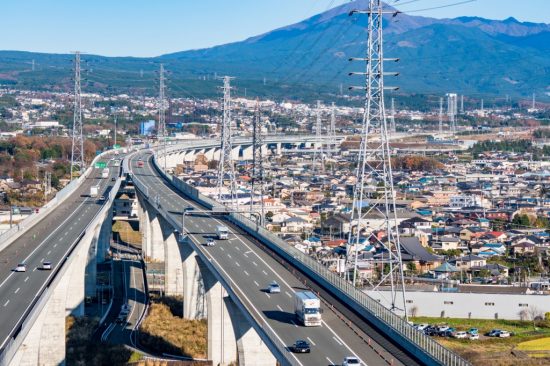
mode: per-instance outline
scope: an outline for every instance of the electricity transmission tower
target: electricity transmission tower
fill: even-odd
[[[440,137],[443,133],[443,99],[444,98],[440,97],[439,104],[440,104],[439,109],[439,131]]]
[[[256,102],[255,114],[253,122],[253,154],[251,188],[251,198],[250,209],[253,213],[254,199],[256,196],[255,190],[259,189],[260,205],[260,225],[263,226],[265,221],[264,192],[264,177],[263,154],[262,148],[263,140],[262,123],[260,114],[259,101]]]
[[[222,194],[222,190],[224,186],[224,180],[229,180],[229,205],[233,208],[237,208],[236,193],[235,170],[232,155],[232,128],[231,105],[231,90],[230,81],[234,78],[227,76],[223,76],[223,116],[221,129],[220,144],[221,145],[220,158],[218,168],[218,199],[221,203]]]
[[[457,105],[457,94],[455,93],[448,93],[446,94],[447,98],[447,113],[449,118],[450,126],[451,133],[454,134],[456,133],[456,127]]]
[[[368,27],[367,51],[365,58],[352,58],[351,61],[362,61],[366,63],[365,72],[353,72],[349,75],[361,75],[366,78],[365,86],[349,88],[353,90],[361,90],[365,92],[365,99],[360,148],[356,174],[357,180],[354,190],[350,230],[347,245],[347,265],[353,264],[353,285],[358,283],[358,255],[361,246],[370,243],[376,246],[378,250],[372,262],[373,267],[381,270],[376,279],[364,279],[374,291],[383,286],[388,286],[391,291],[389,302],[392,310],[402,310],[407,317],[405,297],[405,289],[400,238],[398,230],[388,126],[384,101],[384,90],[397,90],[397,87],[386,87],[383,80],[386,75],[397,76],[397,72],[384,72],[384,61],[399,61],[395,59],[385,59],[383,52],[383,42],[382,19],[384,13],[382,0],[370,0],[368,10],[354,10],[350,14],[359,13],[368,15]],[[374,225],[368,221],[371,216],[380,217],[382,224]]]
[[[83,129],[82,114],[81,82],[80,52],[76,51],[75,56],[74,95],[74,113],[73,120],[72,139],[71,162],[71,180],[73,180],[76,171],[80,175],[85,166]]]
[[[46,171],[44,174],[44,184],[43,182],[44,188],[44,201],[47,202],[47,198],[48,196],[51,192],[51,172]]]
[[[316,136],[314,146],[313,165],[313,169],[316,173],[320,173],[324,172],[324,156],[323,147],[322,126],[322,122],[321,113],[320,102],[318,99],[316,110]]]
[[[163,64],[160,64],[159,79],[159,98],[158,103],[159,123],[157,133],[157,138],[158,142],[163,144],[164,159],[163,166],[165,172],[166,170],[167,161],[166,150],[167,137],[166,128],[166,116],[165,111],[166,111],[165,88],[165,83],[164,68]]]

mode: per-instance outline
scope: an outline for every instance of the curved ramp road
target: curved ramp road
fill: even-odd
[[[256,241],[239,229],[224,220],[206,215],[193,215],[192,211],[185,219],[186,230],[189,234],[189,238],[199,245],[208,258],[220,268],[237,284],[240,293],[244,294],[240,300],[251,310],[251,314],[255,319],[262,318],[284,344],[289,346],[299,339],[308,340],[312,347],[312,352],[308,354],[292,355],[298,365],[340,365],[344,357],[355,355],[367,366],[389,366],[389,360],[393,359],[393,365],[420,365],[406,354],[383,335],[375,331],[367,323],[360,324],[362,336],[372,338],[371,347],[328,307],[324,304],[323,322],[321,327],[305,327],[297,324],[293,310],[294,293],[305,289],[304,284],[276,260],[261,249]],[[130,165],[134,179],[147,186],[152,201],[157,194],[161,208],[177,222],[181,222],[181,212],[188,207],[204,210],[204,208],[187,199],[161,177],[152,165],[152,154],[141,153],[131,158]],[[215,236],[216,226],[222,224],[230,228],[229,240],[216,240],[216,246],[203,246],[207,239]],[[282,289],[280,294],[270,294],[265,291],[269,283],[276,280]],[[137,159],[144,159],[144,167],[137,167]],[[330,303],[331,297],[321,292],[321,296]],[[383,358],[373,350],[378,350]]]
[[[98,197],[103,195],[107,198],[112,187],[116,183],[110,180],[119,176],[120,167],[109,166],[109,178],[101,179],[101,169],[94,169],[89,176],[72,195],[0,253],[0,350],[4,347],[12,332],[32,305],[34,300],[41,292],[48,283],[56,268],[62,263],[70,248],[80,237],[87,225],[107,201],[100,202],[97,198],[89,197],[90,187],[99,183],[100,187]],[[27,263],[27,272],[13,272],[18,263]],[[51,261],[53,270],[42,270],[43,261]]]

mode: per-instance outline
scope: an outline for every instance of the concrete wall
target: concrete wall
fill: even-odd
[[[544,295],[519,295],[497,294],[462,293],[426,292],[415,292],[409,291],[406,295],[409,314],[413,311],[416,311],[416,316],[460,318],[485,319],[504,319],[517,320],[521,319],[520,312],[534,308],[538,309],[542,315],[546,312],[550,312],[550,296]],[[387,299],[391,298],[390,293],[385,291],[368,291],[367,294],[376,299],[380,300],[383,305],[389,306]]]

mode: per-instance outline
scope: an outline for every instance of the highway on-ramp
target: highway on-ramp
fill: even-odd
[[[312,347],[311,354],[289,355],[298,365],[340,365],[344,357],[356,355],[365,365],[373,366],[392,365],[421,365],[415,360],[383,335],[377,332],[365,323],[359,323],[360,332],[364,337],[373,339],[370,345],[362,339],[334,312],[325,306],[322,327],[305,327],[297,324],[293,308],[294,292],[306,289],[303,283],[272,256],[260,248],[258,242],[227,221],[207,215],[199,214],[194,215],[191,210],[184,220],[189,239],[194,241],[213,264],[238,287],[239,293],[244,296],[239,300],[250,310],[251,316],[269,326],[281,343],[290,346],[298,339],[308,340]],[[182,222],[182,211],[190,206],[197,210],[206,209],[186,198],[161,177],[152,164],[152,154],[142,152],[131,157],[130,168],[134,180],[147,187],[150,199],[160,204],[159,210],[173,217],[175,222]],[[215,236],[216,226],[222,224],[230,228],[229,240],[216,240],[216,246],[207,247],[203,245],[207,238]],[[271,281],[277,281],[281,287],[281,294],[270,294],[265,291]],[[138,167],[136,162],[140,159],[144,161],[144,167]],[[334,300],[329,295],[325,298]],[[177,230],[182,231],[181,225]]]
[[[109,178],[101,179],[101,169],[94,169],[81,185],[63,202],[6,248],[0,252],[0,349],[2,349],[12,335],[13,330],[19,325],[36,299],[47,285],[57,268],[63,263],[74,243],[80,238],[86,227],[107,201],[101,201],[96,197],[89,197],[90,187],[99,184],[99,196],[104,195],[106,198],[115,182],[110,178],[118,178],[120,166],[109,167]],[[24,263],[28,266],[26,272],[13,272],[18,263]],[[42,270],[43,261],[48,261],[52,263],[52,270]]]

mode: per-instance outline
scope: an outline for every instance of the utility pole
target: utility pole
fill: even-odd
[[[350,233],[348,238],[346,259],[348,264],[353,260],[353,286],[357,285],[358,279],[358,270],[357,270],[359,247],[364,242],[371,242],[383,249],[381,256],[374,260],[373,267],[382,269],[380,277],[375,280],[365,279],[373,289],[377,289],[382,285],[391,287],[391,310],[402,310],[406,319],[408,315],[406,308],[405,289],[400,238],[398,229],[388,127],[384,102],[384,90],[397,90],[397,87],[385,87],[384,82],[384,75],[397,76],[398,72],[384,72],[384,61],[398,61],[398,59],[384,59],[383,48],[383,14],[390,13],[395,16],[396,12],[384,11],[382,0],[370,0],[368,10],[354,10],[350,14],[359,13],[368,15],[368,34],[366,56],[362,58],[352,58],[351,61],[363,61],[366,65],[365,72],[353,72],[349,75],[362,75],[366,80],[363,86],[351,86],[350,90],[360,90],[365,93],[364,110],[362,124],[361,141],[356,174],[357,179],[354,191],[350,223]],[[369,214],[380,215],[384,221],[378,226],[368,222],[366,218]],[[363,206],[371,191],[376,191],[376,199],[369,200],[369,206]],[[378,234],[384,232],[385,238]]]
[[[251,197],[250,208],[251,214],[254,210],[255,189],[259,189],[260,204],[260,226],[264,226],[265,222],[264,191],[264,178],[263,153],[262,149],[263,141],[263,133],[262,129],[263,125],[261,119],[259,103],[257,99],[256,103],[255,114],[253,122],[253,159],[252,166],[251,189]]]
[[[460,113],[463,114],[464,114],[464,95],[461,95]]]
[[[457,94],[455,93],[447,93],[447,112],[449,119],[451,133],[454,134],[456,133],[456,127],[457,105]]]
[[[114,120],[114,144],[116,147],[117,143],[117,114],[115,111]]]
[[[228,76],[223,76],[223,116],[221,129],[220,144],[221,149],[220,154],[220,158],[218,168],[218,200],[221,201],[225,178],[229,181],[229,206],[234,209],[238,208],[236,194],[235,169],[232,157],[232,127],[231,104],[231,88],[230,83],[233,78]]]
[[[164,159],[163,166],[164,171],[166,172],[167,165],[166,148],[166,142],[167,137],[166,130],[166,123],[165,119],[166,117],[165,112],[166,108],[165,99],[165,83],[164,68],[163,64],[160,64],[159,81],[159,98],[158,102],[159,124],[157,134],[157,140],[163,144]]]
[[[443,133],[443,99],[444,98],[440,97],[439,104],[440,104],[439,111],[439,133],[441,137]]]
[[[80,52],[76,50],[74,65],[75,63],[74,88],[74,111],[73,120],[72,139],[71,162],[71,182],[74,178],[75,172],[78,172],[79,176],[85,167],[85,157],[83,132],[82,111],[81,86]]]
[[[44,174],[44,183],[43,181],[44,189],[44,201],[47,202],[48,195],[51,193],[51,172],[47,171],[45,171]]]
[[[321,110],[320,106],[320,102],[318,99],[316,110],[316,136],[314,145],[313,166],[313,170],[318,173],[324,172],[324,161],[323,146],[322,127]],[[320,165],[320,167],[317,166]]]
[[[336,150],[337,146],[336,139],[336,109],[334,101],[331,106],[331,115],[329,128],[328,135],[329,142],[328,146],[329,150],[327,153],[327,157],[333,158],[333,151]]]

